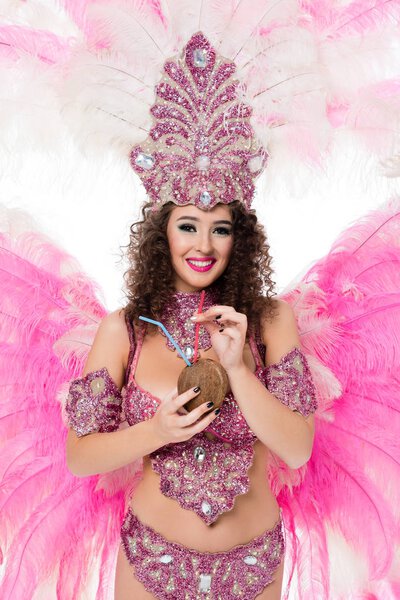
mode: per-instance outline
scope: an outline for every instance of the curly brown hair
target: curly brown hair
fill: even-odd
[[[272,279],[271,259],[266,235],[263,227],[258,221],[254,210],[246,211],[242,203],[235,201],[228,205],[232,215],[233,247],[229,263],[225,271],[212,285],[221,304],[232,306],[239,312],[246,314],[250,330],[258,331],[261,317],[271,320],[275,312],[274,287],[275,283]],[[159,211],[153,211],[151,202],[142,206],[142,220],[134,223],[130,226],[130,240],[126,255],[130,267],[124,274],[127,302],[125,313],[128,319],[137,324],[139,315],[143,315],[156,320],[160,319],[164,305],[175,290],[173,282],[174,272],[171,263],[167,232],[168,219],[175,204],[169,201]]]

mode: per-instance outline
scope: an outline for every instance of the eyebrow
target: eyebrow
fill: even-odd
[[[177,221],[186,220],[190,220],[198,222],[200,219],[196,217],[190,216],[183,216],[179,218],[178,217]],[[232,221],[224,220],[216,220],[218,221],[214,221],[213,224],[223,224],[232,225]]]

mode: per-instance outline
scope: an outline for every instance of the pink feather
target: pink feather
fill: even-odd
[[[395,376],[400,358],[399,324],[400,320],[400,200],[394,199],[380,209],[359,220],[339,237],[327,256],[314,264],[297,287],[285,295],[295,310],[305,349],[310,352],[329,369],[340,383],[342,392],[332,389],[333,405],[326,402],[323,395],[316,417],[316,430],[313,454],[306,467],[301,484],[291,488],[285,487],[284,482],[293,483],[290,472],[281,471],[279,502],[291,516],[303,539],[295,559],[299,582],[298,598],[329,598],[328,590],[317,587],[321,573],[327,573],[329,566],[324,527],[328,525],[338,532],[357,553],[368,561],[370,581],[382,582],[390,580],[389,572],[400,540],[400,448],[398,442],[400,427],[400,380]],[[311,296],[316,303],[308,302],[306,315],[299,299],[307,296],[307,286],[311,286]],[[400,578],[392,578],[391,585],[398,585]],[[388,594],[380,598],[392,599],[396,597]],[[325,343],[326,332],[330,341]],[[332,406],[326,413],[325,406]]]
[[[71,55],[71,46],[68,39],[64,39],[49,31],[14,25],[2,25],[0,28],[0,47],[2,56],[6,56],[14,60],[26,55],[37,57],[41,61],[48,64],[63,64]]]
[[[98,600],[108,599],[109,585],[116,556],[119,529],[124,513],[126,493],[134,487],[139,463],[109,474],[80,479],[73,476],[65,466],[66,427],[63,421],[62,407],[56,399],[69,380],[77,376],[81,370],[100,320],[107,313],[96,298],[96,285],[81,273],[76,262],[47,238],[31,229],[13,232],[13,216],[10,211],[7,215],[7,231],[0,235],[0,274],[2,294],[0,300],[0,344],[2,359],[0,366],[0,508],[1,520],[0,547],[6,570],[0,585],[1,599],[31,598],[36,590],[52,575],[57,574],[57,598],[64,600],[81,597],[93,575],[98,574]],[[96,556],[101,558],[101,564],[96,563]]]

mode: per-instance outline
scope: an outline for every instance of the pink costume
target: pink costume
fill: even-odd
[[[156,598],[184,600],[204,599],[233,600],[239,597],[252,600],[274,579],[273,573],[279,565],[285,549],[283,518],[272,528],[248,543],[219,553],[204,553],[167,540],[150,527],[140,522],[129,506],[122,525],[121,534],[124,549],[137,577]],[[168,444],[150,455],[153,468],[160,476],[160,489],[163,494],[179,502],[183,508],[194,511],[208,526],[216,521],[221,513],[233,509],[236,495],[248,493],[249,487],[248,470],[253,462],[253,444],[257,438],[247,424],[233,396],[230,392],[222,404],[220,413],[208,428],[217,438],[209,440],[204,431],[181,443]],[[126,319],[131,345],[124,389],[120,393],[105,367],[72,382],[66,406],[70,422],[79,436],[98,431],[117,430],[123,413],[130,427],[154,416],[160,400],[139,387],[135,380],[135,372],[146,328],[141,327],[139,339],[135,342],[133,326]],[[306,358],[300,349],[294,348],[277,363],[264,368],[255,338],[249,337],[250,346],[256,366],[255,376],[286,405],[307,417],[317,409],[315,390]],[[184,326],[189,316],[195,312],[198,305],[199,293],[178,293],[174,295],[178,302],[174,316],[177,328]],[[213,297],[209,294],[206,298],[206,307],[212,306]]]
[[[159,401],[135,385],[134,372],[144,330],[134,340],[130,322],[131,362],[125,387],[119,391],[105,367],[82,378],[81,373],[97,329],[107,310],[97,297],[97,287],[69,255],[18,212],[3,210],[0,216],[0,600],[40,598],[112,600],[116,557],[121,541],[139,579],[159,598],[195,597],[225,600],[235,597],[253,598],[271,581],[285,553],[284,600],[330,600],[397,600],[400,596],[398,549],[400,545],[400,384],[399,380],[400,262],[400,202],[395,197],[347,228],[321,257],[281,295],[294,308],[302,349],[288,352],[277,365],[264,368],[261,341],[249,336],[258,378],[286,405],[305,414],[315,411],[315,438],[311,459],[299,469],[291,469],[273,453],[265,478],[282,512],[275,526],[248,543],[218,553],[200,553],[165,539],[126,508],[142,472],[140,460],[108,473],[79,478],[72,475],[65,464],[65,441],[69,425],[82,437],[96,431],[113,435],[123,417],[131,424],[151,417]],[[234,2],[58,0],[46,3],[46,29],[38,27],[36,11],[10,5],[0,28],[1,101],[7,109],[1,127],[14,126],[11,104],[19,121],[22,107],[29,105],[35,78],[33,109],[56,111],[78,146],[105,153],[117,139],[156,209],[172,198],[177,205],[191,203],[205,209],[237,199],[249,209],[258,176],[277,147],[286,166],[293,157],[316,164],[327,151],[336,131],[357,134],[382,159],[395,148],[400,87],[397,75],[389,80],[391,60],[398,65],[398,0],[301,1],[239,0]],[[202,434],[187,442],[163,447],[151,457],[164,493],[211,525],[247,488],[254,438],[233,397],[228,395],[212,428],[215,440]],[[345,582],[340,559],[354,556],[357,566]],[[55,138],[44,119],[34,145]],[[189,343],[193,335],[185,322],[188,340],[177,321],[178,336]],[[219,449],[228,464],[212,460]],[[388,162],[393,176],[398,157]]]

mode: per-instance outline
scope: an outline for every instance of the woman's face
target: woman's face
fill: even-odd
[[[172,266],[175,272],[175,287],[177,291],[191,292],[202,289],[212,284],[225,270],[229,262],[233,244],[232,219],[229,208],[224,205],[218,205],[208,211],[204,211],[192,205],[174,207],[170,215],[167,227],[167,236],[170,250]]]

